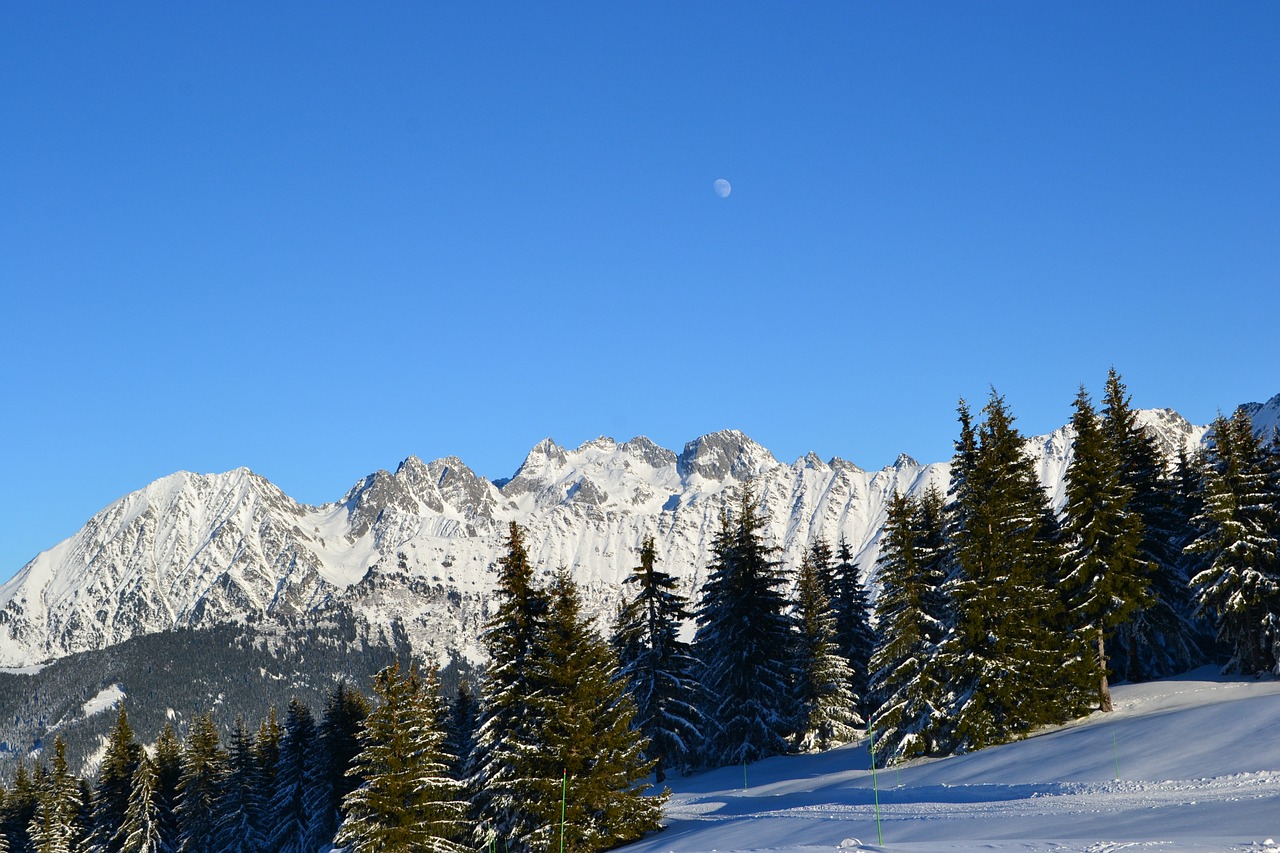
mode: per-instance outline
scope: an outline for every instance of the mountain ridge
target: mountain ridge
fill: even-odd
[[[535,444],[511,479],[488,481],[451,455],[427,462],[410,455],[392,473],[381,469],[358,480],[340,500],[315,506],[298,503],[266,479],[243,467],[218,474],[173,473],[121,498],[94,515],[80,531],[30,560],[0,591],[0,667],[22,667],[179,626],[197,627],[238,620],[296,619],[342,607],[373,627],[399,620],[421,653],[443,660],[458,652],[475,663],[484,657],[478,641],[506,528],[512,520],[526,527],[529,555],[545,574],[563,566],[575,572],[592,612],[607,617],[644,535],[655,536],[663,562],[693,593],[699,585],[720,511],[749,480],[770,516],[770,533],[789,563],[815,538],[847,539],[864,569],[874,564],[887,496],[897,489],[917,494],[932,484],[946,488],[949,462],[920,463],[905,454],[879,471],[866,471],[836,456],[825,462],[811,452],[788,465],[738,430],[722,430],[694,438],[677,454],[640,435],[622,443],[602,435],[570,451],[547,438]],[[1063,477],[1071,454],[1071,427],[1027,439],[1027,449],[1055,506],[1061,506]],[[1141,410],[1140,417],[1167,452],[1200,444],[1209,428],[1192,425],[1171,409]],[[1262,430],[1280,421],[1280,394],[1264,404],[1250,404]]]

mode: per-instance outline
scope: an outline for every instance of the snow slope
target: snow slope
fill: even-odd
[[[873,784],[865,742],[811,756],[774,758],[745,767],[732,767],[673,781],[666,830],[625,848],[626,853],[694,853],[740,851],[902,851],[906,853],[973,853],[989,851],[1109,853],[1116,851],[1280,851],[1269,839],[1280,839],[1280,682],[1217,676],[1214,668],[1204,668],[1175,679],[1113,688],[1117,711],[1093,716],[1020,742],[939,760],[920,760],[878,772]],[[876,834],[877,786],[883,841]]]

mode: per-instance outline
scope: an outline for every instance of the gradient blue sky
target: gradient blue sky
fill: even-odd
[[[674,450],[705,431],[738,427],[788,462],[810,450],[879,468],[904,451],[926,462],[950,457],[958,396],[980,403],[994,384],[1030,435],[1064,424],[1080,382],[1097,392],[1111,364],[1122,372],[1138,406],[1172,406],[1195,421],[1280,391],[1280,3],[297,3],[7,3],[0,6],[0,343],[4,446],[0,467],[0,579],[74,531],[107,502],[177,469],[211,472],[249,465],[304,502],[335,500],[362,475],[408,456],[458,455],[485,477],[508,477],[542,436],[571,447],[599,435],[645,435]],[[711,189],[721,176],[734,184],[728,199]]]

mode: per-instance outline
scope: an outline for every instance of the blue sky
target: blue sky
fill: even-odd
[[[1027,434],[1063,424],[1080,382],[1097,392],[1111,364],[1122,372],[1138,406],[1173,406],[1194,421],[1279,392],[1280,217],[1280,5],[1273,3],[811,3],[283,4],[5,4],[0,10],[0,253],[3,455],[0,459],[0,579],[77,529],[105,504],[174,470],[217,471],[248,465],[306,503],[336,499],[364,473],[416,456],[458,455],[485,477],[508,477],[542,436],[571,447],[599,435],[645,435],[674,450],[703,432],[738,427],[788,462],[810,450],[878,468],[904,452],[929,462],[950,457],[957,399],[1001,391]],[[727,199],[712,191],[718,177],[733,184]]]

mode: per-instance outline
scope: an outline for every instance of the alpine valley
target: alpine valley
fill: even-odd
[[[370,473],[338,501],[320,506],[303,505],[246,468],[219,474],[174,473],[100,510],[77,534],[35,557],[0,589],[0,755],[23,756],[53,729],[63,733],[75,758],[90,762],[112,715],[98,713],[126,695],[171,720],[212,702],[254,719],[260,705],[279,704],[293,693],[321,696],[335,677],[363,678],[397,655],[410,654],[458,675],[484,664],[480,637],[497,575],[495,563],[510,522],[526,527],[530,556],[545,576],[564,566],[575,575],[590,610],[608,624],[645,535],[654,535],[662,568],[681,577],[686,594],[696,598],[721,511],[749,484],[769,516],[769,535],[791,566],[814,539],[848,543],[871,586],[886,505],[893,492],[921,493],[931,484],[947,489],[949,463],[922,464],[904,455],[883,470],[868,471],[838,457],[825,461],[812,453],[787,465],[737,430],[696,437],[678,455],[642,437],[621,443],[603,437],[568,450],[547,439],[536,445],[510,480],[486,481],[453,456],[428,462],[410,456],[395,471]],[[1045,489],[1061,507],[1074,434],[1066,427],[1026,442]],[[1142,410],[1139,418],[1169,456],[1198,448],[1209,432],[1170,410]],[[1247,404],[1257,430],[1269,433],[1280,420],[1279,394],[1264,404]],[[145,736],[155,731],[159,717],[134,722]]]

